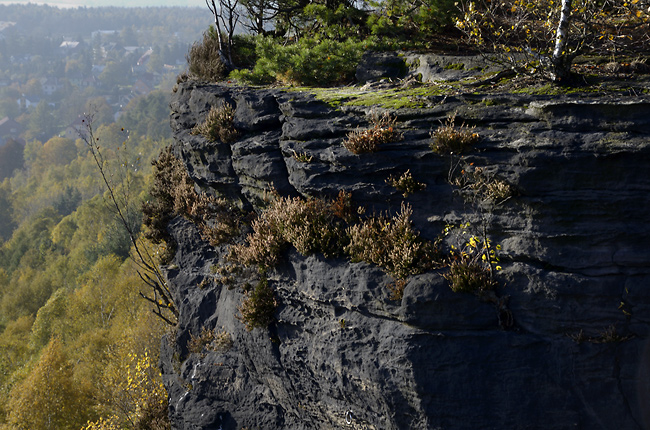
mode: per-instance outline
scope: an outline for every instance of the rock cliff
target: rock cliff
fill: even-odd
[[[273,325],[248,331],[238,318],[243,290],[218,282],[213,269],[224,261],[228,246],[213,246],[203,241],[195,225],[182,218],[174,218],[168,229],[179,245],[166,273],[180,314],[176,331],[164,340],[161,360],[174,429],[567,429],[641,429],[650,427],[650,174],[650,98],[637,96],[466,94],[453,95],[417,93],[404,96],[414,104],[391,109],[403,140],[383,145],[377,153],[354,155],[341,145],[348,132],[367,125],[371,104],[349,103],[351,95],[327,103],[309,91],[249,88],[186,82],[172,96],[173,153],[183,161],[199,190],[228,198],[245,211],[260,211],[271,184],[283,196],[334,197],[342,189],[370,213],[396,213],[404,200],[413,208],[412,223],[424,238],[434,240],[448,225],[468,222],[501,247],[497,291],[499,305],[471,294],[452,292],[440,269],[409,277],[400,300],[391,300],[390,278],[377,266],[319,255],[303,256],[291,248],[283,255],[282,263],[267,275],[278,302]],[[430,149],[430,133],[452,115],[481,136],[479,144],[462,158],[463,165],[510,183],[517,191],[504,201],[476,203],[447,181],[459,158],[436,154]],[[234,143],[214,143],[190,132],[212,107],[225,101],[235,107],[235,125],[241,134]],[[207,328],[227,336],[226,347],[191,351],[187,344]],[[385,180],[408,171],[427,188],[404,197]]]

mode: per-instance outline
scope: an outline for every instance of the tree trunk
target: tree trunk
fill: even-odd
[[[214,16],[215,28],[217,34],[217,38],[219,46],[219,54],[222,61],[228,70],[232,70],[232,62],[229,54],[228,58],[225,54],[226,54],[225,44],[223,40],[223,36],[221,31],[221,27],[220,20],[222,11],[221,4],[218,11],[214,0],[205,0],[207,6]],[[228,46],[228,52],[230,52],[230,46]]]
[[[562,0],[561,11],[558,27],[556,33],[556,38],[555,47],[551,58],[552,66],[553,79],[557,81],[565,80],[569,77],[571,65],[571,56],[566,52],[570,21],[570,17],[572,6],[572,0]]]

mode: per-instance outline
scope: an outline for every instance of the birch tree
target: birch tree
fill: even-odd
[[[531,70],[541,72],[556,82],[566,82],[570,77],[571,68],[575,57],[586,52],[610,56],[629,50],[644,48],[650,40],[650,9],[640,0],[534,0],[492,1],[488,0],[460,1],[461,14],[455,25],[465,34],[469,42],[479,47],[488,58],[518,71]]]
[[[557,81],[565,79],[569,76],[570,72],[572,58],[568,58],[566,51],[566,46],[568,37],[572,4],[572,0],[562,0],[560,17],[556,33],[555,45],[551,59],[553,79]]]
[[[240,18],[239,5],[239,0],[219,0],[217,5],[214,0],[205,0],[207,6],[213,15],[218,40],[221,59],[228,69],[233,69],[233,63],[232,56],[233,40],[235,30]]]

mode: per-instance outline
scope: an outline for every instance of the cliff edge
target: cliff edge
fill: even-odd
[[[411,222],[422,238],[435,242],[449,226],[468,226],[499,246],[499,269],[493,299],[451,290],[441,267],[408,277],[398,300],[388,287],[395,281],[377,266],[319,254],[303,256],[290,246],[267,276],[278,304],[270,327],[248,330],[240,320],[243,289],[221,281],[214,269],[224,264],[230,245],[212,246],[202,238],[197,226],[178,216],[167,226],[178,247],[166,273],[180,314],[176,331],[164,340],[161,359],[173,426],[177,429],[537,429],[641,429],[650,427],[650,247],[650,97],[609,94],[522,95],[469,93],[454,95],[433,92],[424,87],[408,89],[369,87],[362,93],[319,93],[314,90],[263,89],[184,82],[172,96],[173,153],[183,162],[198,190],[226,198],[243,211],[260,213],[271,186],[282,196],[335,198],[341,189],[369,214],[397,214],[404,203],[412,208]],[[350,131],[367,126],[372,112],[390,112],[403,139],[382,145],[377,152],[355,155],[341,145]],[[452,117],[480,136],[478,144],[460,158],[431,151],[431,133]],[[232,104],[239,137],[232,143],[212,142],[190,131],[204,120],[211,106]],[[449,184],[453,175],[466,175],[465,169],[510,184],[512,192],[503,198],[479,201],[466,198],[472,181]],[[408,172],[425,188],[405,195],[385,180]],[[197,349],[188,346],[206,330],[214,330],[222,340],[218,347]],[[403,101],[399,105],[386,105],[382,92]]]

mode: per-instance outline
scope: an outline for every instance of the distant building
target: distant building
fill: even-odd
[[[113,42],[108,42],[110,43],[103,43],[100,48],[101,58],[106,58],[110,52],[114,51],[117,47],[117,44]]]
[[[80,133],[85,135],[86,129],[86,124],[84,116],[79,115],[74,122],[69,125],[62,133],[61,136],[70,139],[75,140],[80,138]]]
[[[4,145],[4,144],[8,138],[18,139],[19,135],[24,131],[24,127],[19,123],[8,117],[4,117],[6,118],[0,119],[0,146]]]
[[[103,71],[105,69],[105,65],[94,65],[93,64],[91,73],[95,76],[99,76]]]
[[[1,33],[6,29],[12,27],[16,25],[16,22],[4,21],[0,21],[0,33]],[[4,36],[0,35],[4,40]]]
[[[154,89],[142,80],[143,79],[138,79],[134,84],[132,87],[132,93],[136,95],[146,95],[150,93],[150,92]]]
[[[75,86],[79,87],[81,83],[81,82],[84,78],[83,74],[79,71],[75,70],[65,74],[70,83]]]
[[[59,45],[59,49],[63,51],[67,54],[77,51],[81,46],[81,42],[77,41],[64,41]]]
[[[76,41],[63,41],[60,45],[59,47],[61,48],[72,49],[77,48],[80,42]]]
[[[125,54],[129,55],[132,54],[136,54],[140,47],[136,46],[127,46],[123,47]]]
[[[135,95],[132,91],[131,93],[123,95],[120,95],[118,99],[117,104],[121,106],[127,106],[134,97],[135,99]]]
[[[91,75],[86,77],[81,81],[80,85],[82,88],[95,87],[99,84],[99,83],[98,79],[93,75]]]
[[[90,34],[93,39],[99,36],[103,36],[119,34],[119,31],[115,30],[96,30],[98,31],[94,31]]]
[[[23,94],[22,96],[17,102],[20,108],[24,109],[28,109],[36,106],[40,103],[41,99],[40,97],[31,95],[32,96],[26,96]]]
[[[42,92],[50,96],[57,91],[63,87],[59,82],[58,78],[51,77],[49,78],[42,78],[41,80]]]
[[[145,67],[146,65],[149,61],[153,53],[153,49],[149,48],[139,59],[137,62],[137,66],[140,67]]]

